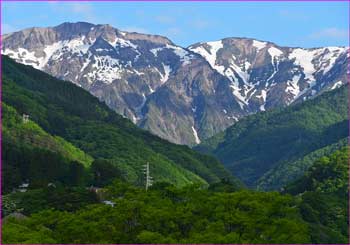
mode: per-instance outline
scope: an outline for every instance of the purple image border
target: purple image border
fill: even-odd
[[[101,2],[137,2],[165,2],[163,3],[172,2],[224,2],[350,2],[350,0],[0,0],[0,2],[96,2],[94,3]]]
[[[93,1],[89,0],[28,0],[0,0],[0,244],[2,244],[2,205],[2,139],[2,57],[1,59],[2,51],[2,25],[1,27],[2,19],[2,2],[92,2],[96,3],[101,2],[143,2],[165,2],[163,3],[172,2],[198,2],[196,3],[205,2],[268,2],[333,2],[348,2],[348,57],[350,56],[350,0],[97,0]],[[350,84],[350,58],[347,59],[347,83]],[[348,119],[350,119],[350,86],[348,86]],[[348,127],[348,146],[350,146],[350,120],[349,120]],[[350,217],[350,192],[348,195],[348,212]],[[350,169],[350,150],[348,150],[348,165]],[[350,171],[348,171],[348,187],[350,187]],[[350,226],[348,226],[349,237],[348,237],[350,245]],[[112,245],[110,244],[97,244],[100,245]],[[256,245],[268,245],[266,244],[253,244]],[[332,245],[330,244],[318,244],[321,245]],[[199,245],[209,245],[207,244],[196,244]],[[36,244],[28,244],[31,245],[38,245]],[[291,245],[298,245],[296,244],[288,244]],[[84,245],[82,244],[76,244],[79,245]]]

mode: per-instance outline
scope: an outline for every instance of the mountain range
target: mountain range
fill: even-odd
[[[338,87],[346,82],[347,51],[345,47],[298,48],[282,47],[270,42],[246,38],[226,38],[218,41],[197,43],[185,48],[175,44],[166,37],[121,31],[109,25],[98,25],[82,22],[64,23],[55,27],[41,28],[31,28],[8,34],[2,36],[2,52],[17,61],[41,70],[61,79],[69,81],[85,89],[123,116],[131,119],[134,123],[160,137],[178,144],[196,145],[231,126],[246,116],[258,112],[298,103]]]
[[[229,38],[182,47],[162,36],[122,31],[111,26],[77,22],[45,28],[30,28],[2,36],[1,59],[1,129],[2,165],[1,192],[2,244],[125,244],[129,243],[150,244],[284,244],[347,244],[349,235],[348,223],[349,119],[349,82],[347,78],[348,49],[344,47],[324,47],[316,48],[282,47],[271,42],[248,38]]]

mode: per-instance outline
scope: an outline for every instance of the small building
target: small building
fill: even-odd
[[[23,114],[22,117],[23,123],[27,123],[29,120],[29,115],[25,114]]]

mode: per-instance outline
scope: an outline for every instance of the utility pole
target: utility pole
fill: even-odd
[[[150,169],[148,161],[146,165],[144,165],[145,168],[144,169],[146,184],[145,182],[145,186],[146,192],[150,186],[152,186],[153,179],[150,175]]]

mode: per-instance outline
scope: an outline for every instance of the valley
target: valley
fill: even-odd
[[[20,28],[2,35],[1,64],[2,187],[1,192],[2,243],[7,244],[290,244],[348,244],[349,153],[349,85],[348,75],[349,47],[328,45],[312,48],[282,46],[270,41],[244,37],[224,37],[212,41],[198,40],[189,45],[178,45],[166,35],[146,34],[148,30],[138,29],[125,31],[108,24],[97,24],[81,21],[41,27]],[[76,15],[81,12],[72,6]],[[196,28],[190,24],[186,28]]]
[[[214,152],[224,163],[228,162],[218,154],[229,148],[225,156],[230,156],[237,146],[226,148],[232,142],[224,141],[245,135],[246,143],[241,142],[242,147],[249,143],[249,134],[255,135],[254,142],[266,133],[271,137],[270,144],[264,144],[257,148],[272,147],[279,137],[288,138],[288,134],[282,135],[275,118],[288,120],[286,133],[292,132],[296,121],[305,126],[304,134],[295,139],[303,150],[293,146],[293,139],[282,145],[294,151],[279,150],[278,154],[295,156],[277,166],[266,165],[268,159],[284,159],[279,155],[263,154],[255,149],[247,147],[251,155],[261,160],[244,159],[260,163],[259,169],[266,169],[258,185],[263,189],[280,189],[280,191],[258,191],[247,188],[237,177],[250,184],[244,176],[244,165],[232,172],[233,167],[227,164],[228,170],[215,158],[181,145],[175,145],[136,127],[131,121],[120,116],[85,90],[69,82],[60,80],[34,68],[20,64],[3,55],[2,60],[3,75],[2,122],[3,127],[2,156],[3,171],[2,186],[3,242],[8,244],[59,243],[274,243],[346,243],[348,234],[347,226],[348,164],[349,149],[346,145],[346,97],[347,86],[333,90],[301,104],[248,116],[223,133],[200,144],[197,150],[204,152]],[[143,166],[150,162],[150,172],[154,183],[146,191]],[[289,166],[296,167],[287,180],[279,177]],[[322,121],[313,119],[320,118],[319,113],[329,115]],[[273,127],[261,127],[269,121]],[[246,151],[238,149],[242,158]]]

